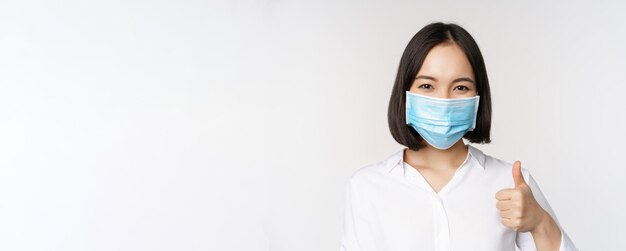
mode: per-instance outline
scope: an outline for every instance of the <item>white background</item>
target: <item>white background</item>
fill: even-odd
[[[567,232],[581,250],[625,250],[625,155],[626,37],[624,4],[599,1],[588,4],[571,2],[439,1],[222,1],[5,1],[0,2],[0,250],[242,250],[303,251],[338,250],[341,234],[345,185],[350,174],[360,167],[384,159],[400,148],[387,129],[386,109],[401,54],[413,34],[432,21],[457,22],[475,37],[484,55],[491,84],[494,108],[491,145],[477,145],[486,153],[510,162],[518,159],[535,177]]]

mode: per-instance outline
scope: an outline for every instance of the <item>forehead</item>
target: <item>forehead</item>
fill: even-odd
[[[459,45],[455,43],[448,42],[446,43],[441,43],[433,47],[428,53],[417,75],[423,74],[424,75],[433,75],[433,77],[445,78],[468,77],[474,78],[473,70],[470,63],[465,54]]]

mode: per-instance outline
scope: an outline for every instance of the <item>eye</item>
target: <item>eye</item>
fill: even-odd
[[[458,86],[457,86],[453,89],[455,90],[468,91],[469,89],[469,88],[465,86],[460,85]]]
[[[432,89],[432,85],[428,84],[423,84],[418,87],[418,88],[425,89]]]

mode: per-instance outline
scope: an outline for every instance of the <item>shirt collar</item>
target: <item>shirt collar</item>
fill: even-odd
[[[389,157],[388,158],[385,163],[385,169],[388,173],[392,171],[396,166],[399,166],[403,164],[403,160],[404,152],[407,148],[404,148],[396,152]],[[468,144],[468,153],[472,158],[476,159],[479,164],[479,166],[483,168],[484,170],[484,164],[486,156],[485,155],[482,151],[477,148],[473,146]]]

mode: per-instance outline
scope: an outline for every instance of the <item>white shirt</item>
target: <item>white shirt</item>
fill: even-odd
[[[468,145],[468,156],[449,182],[437,194],[418,171],[403,161],[404,149],[398,151],[385,160],[360,168],[354,172],[347,183],[345,213],[341,251],[412,251],[425,250],[448,251],[454,250],[507,251],[514,251],[516,244],[522,251],[536,250],[532,235],[528,232],[516,232],[501,223],[495,195],[501,189],[515,187],[512,175],[512,164],[487,155],[475,147]],[[577,250],[561,226],[543,194],[527,169],[522,168],[522,173],[536,200],[552,217],[560,228],[562,234],[560,250],[564,251]]]

